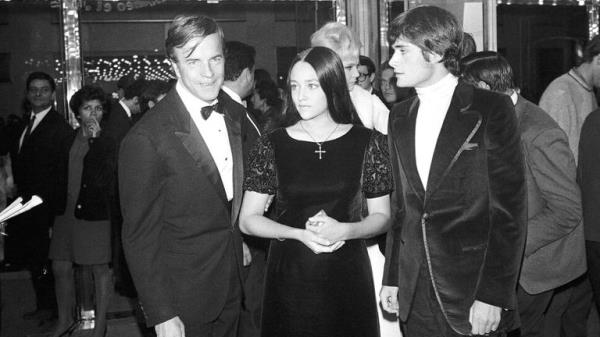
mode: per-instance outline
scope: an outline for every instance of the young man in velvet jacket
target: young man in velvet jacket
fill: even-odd
[[[420,336],[501,335],[515,327],[516,287],[525,238],[525,184],[523,159],[514,108],[508,96],[478,89],[459,80],[457,76],[462,30],[453,15],[439,7],[423,6],[405,12],[391,22],[390,37],[395,52],[389,63],[394,67],[398,87],[415,87],[418,95],[396,105],[390,114],[389,127],[390,156],[396,185],[392,197],[392,228],[389,232],[386,253],[386,266],[381,294],[384,310],[398,314],[405,337]]]

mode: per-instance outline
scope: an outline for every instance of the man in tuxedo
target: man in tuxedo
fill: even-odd
[[[236,336],[242,297],[242,241],[237,222],[242,197],[243,169],[243,153],[248,150],[247,140],[254,138],[256,130],[249,123],[243,108],[220,90],[224,79],[223,32],[215,21],[209,17],[180,15],[174,19],[168,30],[166,49],[177,78],[176,86],[131,129],[122,142],[119,159],[119,181],[123,218],[123,242],[125,254],[148,326],[155,326],[158,337],[187,336]]]
[[[544,315],[555,289],[579,277],[586,271],[584,235],[581,206],[580,190],[576,180],[576,164],[566,134],[552,118],[540,108],[519,95],[513,77],[513,72],[508,62],[496,52],[487,51],[473,53],[461,60],[462,77],[468,82],[485,89],[509,95],[514,104],[523,146],[526,170],[528,210],[527,231],[527,239],[517,292],[518,306],[521,324],[520,336],[537,337],[544,336]]]
[[[244,285],[244,293],[243,304],[239,324],[239,337],[260,337],[260,327],[266,259],[266,253],[268,246],[268,240],[260,238],[243,235],[243,271],[242,278]],[[242,107],[246,113],[246,118],[256,129],[255,135],[259,136],[259,129],[247,110],[246,103],[243,99],[249,96],[254,88],[254,71],[256,51],[253,47],[238,41],[226,41],[225,46],[225,63],[223,91]],[[257,138],[247,140],[248,144],[253,144]],[[247,158],[243,158],[245,163]]]
[[[524,166],[514,107],[508,96],[476,88],[459,80],[457,76],[462,30],[455,17],[446,10],[432,6],[422,6],[407,11],[392,21],[389,38],[395,50],[390,63],[394,68],[398,86],[416,88],[417,96],[397,104],[390,115],[389,132],[390,157],[396,186],[392,195],[392,228],[389,232],[386,248],[386,264],[381,295],[384,310],[398,314],[406,337],[420,336],[501,335],[516,327],[516,285],[525,239],[526,208]]]
[[[29,75],[26,81],[26,98],[32,110],[26,127],[13,142],[11,153],[13,165],[13,174],[18,196],[22,196],[27,201],[33,194],[42,197],[43,203],[29,211],[14,218],[8,225],[6,247],[7,261],[25,266],[30,271],[36,295],[37,311],[25,314],[25,319],[48,319],[55,307],[54,292],[47,260],[50,237],[50,230],[53,225],[55,215],[64,213],[66,194],[66,161],[68,161],[69,139],[73,130],[54,108],[55,92],[55,82],[51,76],[42,72],[34,72]]]
[[[128,74],[119,80],[118,85],[119,99],[111,102],[110,115],[105,124],[105,134],[113,138],[118,147],[125,136],[134,124],[136,116],[140,115],[141,110],[140,103],[143,90],[145,89],[146,83],[143,79],[136,79],[134,75]],[[129,270],[124,257],[121,237],[123,218],[121,212],[119,195],[118,190],[118,176],[109,195],[110,211],[111,233],[112,266],[115,279],[115,290],[122,295],[129,297],[135,297],[136,293],[133,284]]]

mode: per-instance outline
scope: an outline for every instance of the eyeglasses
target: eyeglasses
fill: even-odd
[[[369,73],[363,73],[359,72],[359,76],[358,76],[357,80],[361,82],[365,81],[370,75]]]

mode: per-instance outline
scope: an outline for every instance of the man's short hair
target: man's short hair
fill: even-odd
[[[355,32],[345,25],[337,22],[331,22],[327,23],[314,33],[312,34],[310,39],[312,47],[320,46],[330,48],[340,55],[345,51],[349,51],[353,53],[358,53],[361,46],[361,43],[359,38]]]
[[[223,41],[223,32],[219,25],[211,18],[200,15],[179,15],[174,18],[169,27],[167,37],[165,43],[165,48],[169,59],[176,61],[173,49],[182,47],[194,38],[203,38],[216,33]],[[197,46],[194,46],[187,54],[192,54]]]
[[[37,80],[44,80],[48,82],[53,93],[56,89],[56,84],[53,78],[48,74],[44,72],[38,71],[39,72],[34,72],[30,73],[26,80],[26,88],[24,89],[28,90],[30,85],[32,81]]]
[[[462,76],[465,81],[475,85],[482,81],[488,85],[492,91],[505,93],[516,88],[513,71],[510,65],[506,59],[496,52],[490,51],[474,52],[461,60],[461,66]]]
[[[238,79],[242,72],[246,68],[250,71],[254,71],[255,59],[256,52],[254,47],[238,41],[227,41],[225,44],[225,60],[224,73],[225,71],[224,79],[227,81],[234,81]]]
[[[365,66],[366,67],[369,74],[369,75],[375,73],[376,69],[375,64],[369,57],[362,55],[360,55],[359,58],[359,65]]]
[[[143,79],[137,79],[127,87],[124,89],[123,98],[127,99],[127,100],[131,99],[135,97],[141,98],[142,94],[146,88],[147,86],[147,82]]]
[[[429,60],[429,53],[433,53],[442,56],[442,62],[448,71],[455,75],[459,75],[459,62],[461,55],[461,43],[463,36],[462,29],[455,17],[445,9],[433,6],[420,6],[403,13],[395,18],[391,24],[388,36],[390,44],[394,44],[399,37],[417,46],[421,49],[426,60]]]
[[[582,62],[584,63],[588,63],[592,62],[594,57],[600,54],[600,35],[596,35],[589,41],[587,43],[584,48],[583,53]]]

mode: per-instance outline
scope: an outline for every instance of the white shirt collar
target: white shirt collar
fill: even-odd
[[[123,99],[120,99],[119,102],[120,105],[122,106],[126,113],[129,118],[131,118],[132,113],[131,112],[131,111],[127,105],[123,102]]]
[[[183,85],[181,81],[177,81],[176,86],[176,90],[185,106],[188,112],[200,112],[201,108],[209,105],[213,105],[219,101],[216,99],[211,102],[206,102],[200,99],[195,96]]]
[[[35,122],[33,122],[37,125],[49,112],[52,108],[52,105],[44,110],[43,110],[36,114],[32,113],[34,112],[31,113],[35,115]]]
[[[518,94],[516,90],[513,90],[512,94],[510,95],[511,101],[512,99],[513,105],[517,106],[516,105],[518,100]]]
[[[246,107],[246,102],[242,100],[242,98],[234,91],[228,87],[224,84],[221,89],[226,93],[235,101],[241,105],[245,107]]]

